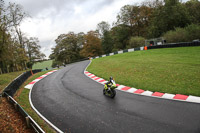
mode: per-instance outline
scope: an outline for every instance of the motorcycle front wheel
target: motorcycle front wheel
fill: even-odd
[[[106,90],[104,88],[103,90],[103,94],[105,95],[106,94]]]

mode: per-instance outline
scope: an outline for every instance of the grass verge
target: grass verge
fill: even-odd
[[[25,111],[38,123],[45,132],[50,133],[55,133],[55,132],[44,120],[40,118],[37,114],[32,108],[29,102],[29,94],[30,90],[29,89],[25,89],[24,86],[32,81],[38,77],[39,77],[44,74],[50,71],[52,70],[49,70],[49,71],[45,71],[37,73],[30,77],[20,88],[15,95],[15,97],[14,97],[18,103],[22,106]]]
[[[165,93],[180,94],[200,96],[200,46],[197,47],[189,47],[173,48],[159,49],[143,51],[139,51],[121,54],[116,55],[102,58],[94,59],[90,65],[87,70],[92,73],[107,80],[111,76],[115,77],[116,83],[125,85],[139,89],[149,90],[154,92],[156,91]]]

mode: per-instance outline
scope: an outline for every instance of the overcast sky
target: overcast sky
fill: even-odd
[[[112,25],[112,22],[116,21],[116,17],[119,12],[121,7],[127,4],[131,4],[140,3],[142,0],[5,0],[8,2],[14,2],[23,6],[24,10],[32,17],[22,23],[21,27],[23,32],[30,37],[38,37],[40,42],[41,47],[41,51],[48,57],[51,53],[51,48],[56,46],[54,39],[55,40],[60,34],[67,33],[70,31],[74,31],[76,33],[82,32],[86,33],[91,30],[95,30],[98,23],[105,21]]]

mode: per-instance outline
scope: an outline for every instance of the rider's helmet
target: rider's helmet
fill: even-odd
[[[110,81],[114,80],[113,79],[112,75],[110,78]]]

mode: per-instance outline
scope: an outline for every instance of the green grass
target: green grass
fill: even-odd
[[[5,74],[1,74],[0,77],[0,92],[2,92],[7,85],[11,82],[17,77],[24,72],[26,71],[20,71],[18,72],[13,72]]]
[[[32,69],[46,69],[46,67],[49,69],[53,68],[50,66],[52,66],[52,62],[54,61],[50,60],[47,60],[49,61],[38,62],[33,65]]]
[[[32,108],[29,102],[29,91],[31,90],[27,89],[23,89],[20,95],[20,96],[17,97],[16,100],[23,108],[34,120],[38,123],[45,132],[50,133],[55,133],[55,131],[51,128],[49,126],[44,120],[40,118],[37,114]],[[44,74],[50,71],[50,70],[48,71],[44,71],[36,74],[27,80],[25,84],[21,87],[24,88],[24,86],[32,81],[38,77],[39,77]]]
[[[87,70],[92,73],[107,80],[111,76],[115,77],[116,83],[125,85],[139,89],[149,90],[154,92],[156,91],[165,93],[180,94],[200,96],[200,47],[183,47],[179,48],[157,49],[154,50],[139,51],[121,54],[116,55],[102,58],[94,59],[90,65]]]

